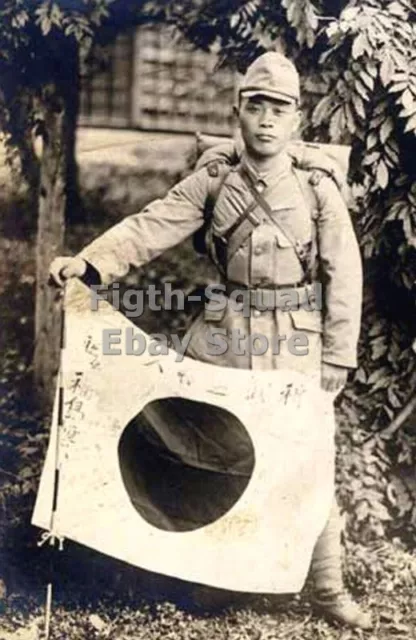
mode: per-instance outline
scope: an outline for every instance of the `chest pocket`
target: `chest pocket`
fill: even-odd
[[[310,212],[305,204],[301,200],[297,207],[273,212],[279,225],[270,226],[269,231],[273,233],[273,241],[275,249],[274,261],[275,277],[278,281],[278,284],[285,283],[301,282],[310,280],[310,262],[312,243],[312,222]]]
[[[309,244],[312,239],[312,222],[310,212],[304,204],[296,209],[289,209],[273,212],[280,227],[275,225],[273,231],[276,246],[280,248],[293,248],[295,240],[300,246]]]
[[[276,229],[274,233],[274,237],[275,243],[277,247],[282,249],[291,248],[293,249],[293,246],[285,234],[283,234],[280,230]]]

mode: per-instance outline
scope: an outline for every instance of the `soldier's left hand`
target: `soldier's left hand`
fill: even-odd
[[[338,392],[345,386],[347,379],[348,373],[348,369],[344,367],[334,365],[327,363],[322,363],[321,378],[321,386],[323,390],[331,392]]]

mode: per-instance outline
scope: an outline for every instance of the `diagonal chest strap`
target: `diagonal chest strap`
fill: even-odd
[[[238,226],[234,229],[233,233],[229,236],[227,246],[227,259],[230,260],[234,255],[237,251],[252,234],[255,228],[260,225],[260,220],[246,217],[245,219],[239,222]]]
[[[309,274],[308,256],[308,252],[303,244],[297,239],[289,228],[283,226],[274,216],[272,208],[263,193],[260,193],[256,188],[249,174],[242,168],[240,174],[258,206],[262,209],[269,219],[279,230],[286,238],[292,247],[306,276]],[[232,236],[228,241],[231,245]],[[254,226],[251,231],[251,233],[254,229]]]
[[[253,199],[230,227],[226,230],[222,236],[216,236],[215,241],[217,248],[217,253],[221,253],[225,258],[227,264],[238,249],[250,236],[255,228],[261,224],[259,217],[255,214],[255,210],[258,206],[257,200]]]

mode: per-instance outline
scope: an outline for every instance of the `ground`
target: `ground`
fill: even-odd
[[[30,525],[30,517],[48,437],[48,423],[36,403],[31,380],[31,361],[33,346],[34,236],[30,214],[4,200],[2,231],[0,238],[0,482],[0,640],[38,640],[44,630],[46,586],[51,579],[54,584],[50,640],[86,640],[91,638],[117,640],[213,639],[224,640],[315,640],[319,639],[350,640],[357,638],[384,640],[416,638],[415,579],[414,558],[399,545],[388,541],[379,548],[369,550],[357,545],[347,545],[346,578],[356,597],[373,611],[376,624],[373,632],[367,633],[334,627],[312,615],[306,591],[302,597],[251,596],[208,589],[141,571],[67,541],[62,552],[54,551],[48,544],[38,547],[41,532]],[[113,150],[115,142],[102,132],[93,139],[84,138],[84,152],[91,154],[91,162],[85,163],[84,182],[98,199],[96,184],[101,187],[103,174],[112,177],[102,195],[109,207],[121,197],[124,211],[161,190],[183,171],[186,163],[180,162],[161,178],[160,171],[139,171],[133,199],[124,200],[128,189],[121,187],[111,159],[97,156],[94,146]],[[190,290],[213,276],[204,259],[195,258],[188,243],[151,264],[137,275],[130,275],[129,283],[144,287],[150,282],[158,283],[169,277],[175,287]],[[116,213],[107,210],[101,219],[96,210],[87,224],[70,228],[67,237],[67,251],[74,251],[108,225]],[[142,319],[142,328],[156,330],[168,327],[184,330],[194,309],[190,306],[180,318],[167,311],[157,316],[148,314]],[[174,157],[180,143],[184,155],[191,149],[190,137],[176,137],[154,146],[155,163],[165,161],[167,152]],[[134,133],[138,140],[124,139],[130,160],[119,150],[127,167],[131,161],[140,164],[149,148],[149,137]],[[115,182],[120,190],[114,193]]]

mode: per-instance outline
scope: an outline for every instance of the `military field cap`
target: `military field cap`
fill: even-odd
[[[293,63],[281,53],[277,52],[267,52],[256,59],[248,68],[242,82],[239,92],[240,97],[252,97],[256,95],[262,95],[284,101],[289,103],[300,100],[300,86],[299,75]]]

